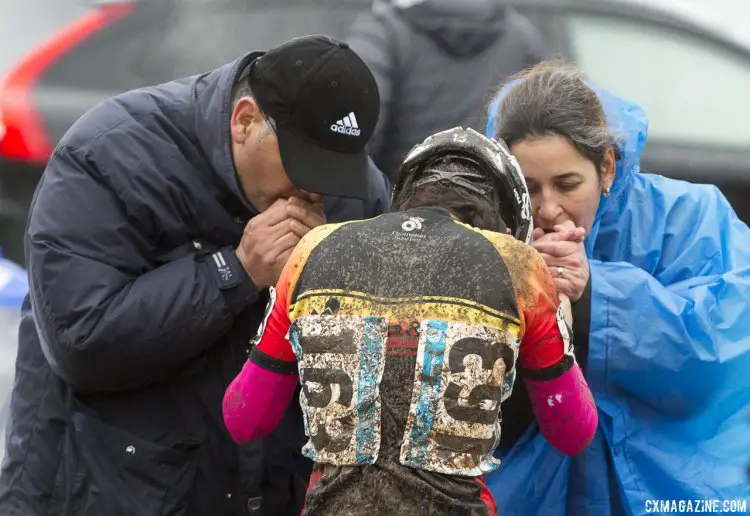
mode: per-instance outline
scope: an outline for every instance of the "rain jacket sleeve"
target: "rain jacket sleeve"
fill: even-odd
[[[63,147],[58,148],[50,159],[32,207],[26,244],[30,281],[30,291],[35,321],[45,355],[54,371],[78,391],[104,391],[128,389],[161,380],[209,347],[229,328],[235,316],[259,294],[238,262],[232,266],[237,282],[230,288],[223,288],[217,271],[193,252],[160,266],[153,255],[153,244],[143,228],[144,214],[130,211],[125,198],[128,193],[115,190],[95,152],[85,148]],[[236,259],[233,249],[221,250],[227,260]],[[134,162],[133,166],[148,167],[142,162]]]
[[[592,305],[596,307],[598,321],[592,321],[592,328],[612,351],[607,373],[612,383],[666,416],[678,418],[690,417],[703,413],[719,400],[737,410],[750,404],[750,380],[740,372],[750,366],[750,320],[747,301],[750,297],[750,231],[737,217],[718,189],[654,178],[649,183],[651,211],[646,213],[642,205],[624,211],[631,221],[621,230],[631,235],[630,239],[617,242],[618,249],[609,249],[605,254],[618,256],[612,261],[591,260],[592,282]],[[745,391],[734,402],[728,395],[730,391],[743,387]],[[657,231],[647,231],[650,223]],[[636,181],[636,192],[643,187]]]
[[[750,460],[750,324],[748,304],[750,297],[750,230],[737,217],[721,193],[715,188],[641,174],[634,176],[617,209],[602,218],[591,261],[592,303],[588,378],[600,411],[601,430],[606,441],[604,450],[615,471],[610,493],[610,502],[621,498],[630,515],[646,510],[650,499],[730,499],[750,496],[746,468]],[[607,478],[603,472],[592,475],[595,459],[592,452],[586,463],[574,464],[573,471],[585,471],[584,476],[572,477],[572,482],[588,482],[588,492],[596,492],[594,477]],[[578,514],[587,501],[572,502]]]

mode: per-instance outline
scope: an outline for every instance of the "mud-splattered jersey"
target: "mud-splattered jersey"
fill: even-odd
[[[309,441],[302,451],[317,463],[306,502],[309,513],[342,514],[381,514],[412,510],[427,514],[488,514],[488,501],[479,477],[500,465],[492,455],[500,436],[500,407],[513,388],[517,364],[540,375],[560,375],[574,363],[567,332],[558,309],[557,296],[543,260],[534,250],[511,237],[472,228],[454,221],[443,209],[421,208],[381,216],[371,220],[319,227],[302,240],[285,268],[274,295],[252,359],[261,366],[267,358],[297,363],[301,386],[300,400]]]

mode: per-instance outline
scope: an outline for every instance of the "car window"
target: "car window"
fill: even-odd
[[[656,24],[605,15],[570,15],[567,21],[575,61],[596,83],[625,98],[639,103],[646,111],[650,121],[649,138],[657,141],[737,148],[750,148],[750,104],[746,100],[750,87],[750,57],[689,33],[669,29]]]
[[[153,33],[159,40],[159,46],[152,46],[146,41],[133,51],[146,59],[145,65],[157,67],[173,77],[177,77],[205,71],[230,61],[251,50],[264,50],[275,46],[295,37],[318,33],[343,38],[363,4],[342,1],[334,2],[269,2],[264,7],[263,2],[249,2],[245,0],[173,0],[169,15],[153,22],[159,26]]]
[[[292,38],[312,34],[325,34],[343,39],[357,15],[371,5],[368,1],[348,0],[150,0],[138,3],[133,12],[117,23],[93,35],[72,51],[59,59],[45,75],[45,82],[59,86],[71,85],[80,88],[84,82],[90,90],[110,93],[162,82],[203,72],[227,63],[250,51],[268,49]]]

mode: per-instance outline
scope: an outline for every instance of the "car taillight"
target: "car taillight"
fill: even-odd
[[[0,156],[14,160],[42,163],[47,160],[54,146],[46,132],[40,116],[35,108],[31,94],[33,85],[47,67],[76,44],[126,15],[133,7],[132,2],[118,2],[105,5],[84,15],[45,41],[19,62],[7,75],[0,84]]]

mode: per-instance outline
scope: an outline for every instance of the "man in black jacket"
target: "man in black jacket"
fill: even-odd
[[[480,117],[491,89],[496,88],[502,79],[542,60],[545,51],[542,37],[529,20],[500,0],[392,0],[376,2],[372,10],[361,15],[353,25],[348,42],[370,67],[378,83],[381,99],[379,123],[368,147],[375,162],[392,179],[409,150],[430,135],[460,125],[482,130]]]
[[[295,407],[265,444],[241,448],[234,444],[223,424],[220,404],[226,387],[241,368],[264,314],[268,286],[274,284],[293,247],[308,230],[324,222],[374,216],[387,208],[388,185],[382,174],[368,164],[365,146],[377,123],[379,98],[376,83],[364,62],[345,44],[320,36],[296,39],[266,53],[253,53],[208,73],[122,94],[92,109],[69,130],[52,155],[33,202],[25,243],[30,275],[30,296],[24,304],[6,455],[0,480],[1,515],[112,516],[299,514],[309,465],[299,454],[299,409]]]

